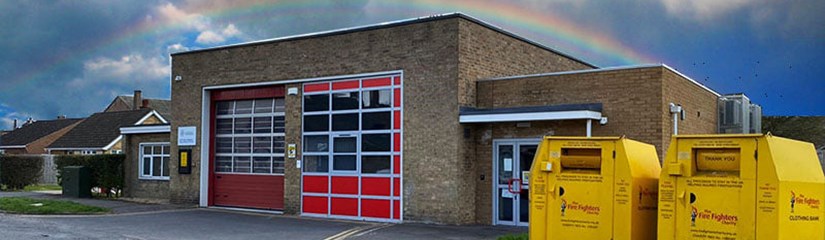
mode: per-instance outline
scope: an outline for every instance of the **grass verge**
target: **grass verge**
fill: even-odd
[[[26,186],[24,189],[24,191],[57,191],[62,190],[62,187],[58,185],[29,185],[31,186]]]
[[[51,215],[64,214],[68,215],[75,214],[95,214],[108,213],[110,210],[106,208],[84,205],[70,201],[60,200],[35,199],[24,197],[9,197],[7,198],[0,198],[0,210],[10,213],[23,214],[34,214]]]
[[[527,232],[522,234],[511,234],[498,237],[497,240],[529,240]]]

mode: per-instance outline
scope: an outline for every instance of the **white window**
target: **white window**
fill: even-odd
[[[280,175],[284,173],[285,131],[285,117],[284,98],[267,98],[265,99],[222,101],[216,102],[215,139],[215,172],[222,173],[251,174],[269,174]]]
[[[140,179],[146,179],[169,180],[169,167],[168,163],[170,154],[170,144],[167,142],[163,143],[140,143],[139,173]]]
[[[82,150],[81,153],[83,155],[93,155],[97,152],[93,150]]]

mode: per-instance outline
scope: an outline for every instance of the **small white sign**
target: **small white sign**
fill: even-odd
[[[299,168],[300,169],[302,165],[302,159],[301,161],[300,159],[296,161],[296,168]]]
[[[178,146],[195,146],[196,144],[196,127],[194,126],[183,126],[178,128]]]
[[[516,196],[507,189],[501,189],[501,196],[504,198],[514,198],[512,197]]]
[[[296,158],[296,144],[288,144],[287,152],[288,158]]]
[[[513,165],[513,159],[511,158],[504,158],[503,161],[504,167],[504,171],[512,171]]]

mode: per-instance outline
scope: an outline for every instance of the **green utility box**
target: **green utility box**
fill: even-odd
[[[82,166],[68,166],[63,168],[61,175],[62,179],[62,195],[67,196],[81,198],[91,198],[91,176],[89,168]]]

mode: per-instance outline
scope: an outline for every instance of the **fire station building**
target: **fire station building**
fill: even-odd
[[[717,93],[665,65],[650,65],[601,68],[462,14],[458,13],[176,53],[172,55],[172,120],[170,128],[169,198],[174,202],[193,202],[205,207],[223,207],[273,211],[304,216],[390,222],[428,222],[452,224],[480,224],[527,225],[529,180],[527,175],[540,137],[545,135],[600,136],[624,136],[655,145],[661,157],[665,152],[675,122],[669,104],[679,104],[684,111],[678,123],[679,133],[715,133],[717,118]]]

